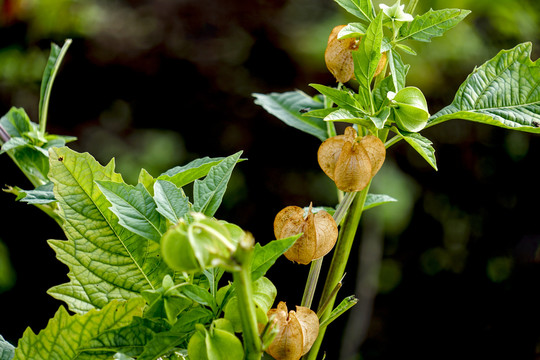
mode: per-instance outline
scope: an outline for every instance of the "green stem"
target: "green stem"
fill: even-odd
[[[305,287],[301,305],[302,306],[310,308],[312,303],[318,280],[322,265],[323,257],[312,261]],[[335,223],[339,225],[343,219],[348,210],[356,195],[356,192],[347,192],[342,198],[333,216]]]
[[[241,270],[233,273],[233,279],[238,301],[238,308],[240,315],[242,325],[245,354],[245,360],[260,360],[262,355],[262,347],[259,335],[255,307],[253,300],[253,296],[251,272],[251,261],[253,253],[252,237],[249,244],[242,242],[239,245],[235,257],[241,265]]]
[[[320,321],[323,322],[329,317],[334,305],[336,294],[331,294],[343,276],[354,240],[370,185],[369,183],[356,197],[351,206],[341,230],[340,234],[334,253],[321,298],[320,305],[328,303],[324,312],[320,316]],[[310,351],[305,358],[309,360],[316,360],[326,329],[324,328],[319,331],[318,336]]]

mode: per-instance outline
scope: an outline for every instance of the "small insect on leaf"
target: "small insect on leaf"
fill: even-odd
[[[58,157],[58,161],[63,162],[64,158],[65,157],[62,156]]]
[[[298,111],[302,114],[303,114],[308,112],[312,109],[308,107],[307,108],[303,108]]]

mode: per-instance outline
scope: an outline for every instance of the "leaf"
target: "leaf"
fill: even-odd
[[[380,194],[370,194],[372,193],[368,194],[367,195],[364,205],[363,210],[367,210],[378,206],[381,205],[392,202],[396,202],[398,201],[394,198],[388,195]]]
[[[15,351],[15,347],[12,345],[7,341],[0,335],[0,360],[10,360],[14,357]]]
[[[19,201],[25,202],[29,204],[47,204],[56,201],[53,190],[53,182],[48,183],[40,186],[33,190],[21,190],[21,194],[23,197]]]
[[[362,21],[369,22],[373,19],[373,6],[371,0],[335,0],[337,3],[350,13],[356,16],[362,20]]]
[[[352,52],[354,65],[355,76],[359,83],[359,94],[362,94],[364,101],[364,109],[370,109],[366,106],[371,103],[370,97],[371,87],[371,83],[376,71],[379,61],[381,58],[381,49],[383,37],[382,18],[382,12],[380,12],[370,25],[367,30],[366,34],[360,43],[358,50]]]
[[[354,23],[350,23],[348,24],[339,31],[337,38],[340,39],[344,39],[352,37],[356,38],[364,36],[367,30],[367,28],[363,23],[359,23],[358,22]]]
[[[84,353],[76,359],[93,359],[102,355],[105,348],[108,353],[121,353],[130,356],[137,356],[143,351],[146,344],[151,341],[159,329],[149,320],[138,317],[134,317],[132,322],[126,326],[106,331],[101,333],[86,344],[83,345],[79,350]]]
[[[64,56],[72,41],[71,39],[67,39],[61,49],[55,43],[51,44],[51,52],[44,71],[42,79],[40,92],[39,111],[40,133],[45,134],[45,127],[47,116],[49,101],[53,83]]]
[[[213,296],[205,289],[196,285],[188,284],[179,287],[178,290],[181,294],[199,304],[210,307],[213,311],[218,307]]]
[[[113,301],[101,310],[91,310],[83,315],[77,314],[70,316],[62,305],[55,315],[49,322],[45,329],[36,335],[29,327],[24,333],[18,344],[15,354],[14,360],[40,360],[61,359],[65,360],[74,359],[110,359],[115,352],[105,350],[100,354],[93,354],[91,357],[81,353],[83,348],[88,345],[90,341],[107,331],[128,325],[132,320],[134,316],[141,316],[144,306],[144,299],[136,298],[129,301]]]
[[[48,293],[58,299],[65,301],[71,310],[77,313],[83,313],[94,308],[101,308],[114,299],[127,299],[138,296],[141,291],[159,288],[164,276],[172,272],[161,259],[159,244],[148,240],[127,230],[118,224],[118,219],[109,208],[110,204],[94,181],[109,181],[122,182],[121,176],[114,172],[114,160],[104,168],[88,153],[80,154],[65,147],[50,150],[51,169],[49,176],[54,185],[54,195],[57,200],[61,216],[66,220],[63,228],[68,240],[49,240],[50,246],[55,250],[58,259],[70,268],[69,274],[70,282],[50,288]]]
[[[142,183],[134,187],[124,183],[109,181],[96,181],[99,188],[106,198],[111,204],[110,210],[118,217],[120,225],[132,232],[146,238],[159,243],[162,235],[166,229],[165,218],[156,210],[157,206],[153,199]]]
[[[171,222],[175,224],[189,212],[190,208],[190,204],[188,199],[182,190],[177,187],[171,182],[163,180],[157,180],[154,185],[154,200],[157,206],[157,211]]]
[[[452,103],[429,118],[427,126],[432,126],[451,119],[462,119],[519,131],[534,133],[540,133],[540,65],[538,61],[532,62],[530,58],[532,47],[531,43],[523,43],[510,50],[503,50],[493,58],[474,70],[460,87]]]
[[[410,65],[405,65],[401,59],[401,57],[398,52],[391,49],[388,53],[390,71],[392,75],[392,79],[394,86],[394,91],[397,92],[406,86],[406,78]]]
[[[0,124],[8,134],[12,137],[22,137],[26,133],[33,130],[36,126],[36,124],[32,123],[29,118],[24,109],[12,107],[0,120]]]
[[[195,329],[195,324],[208,324],[213,318],[213,313],[208,309],[201,307],[195,307],[181,314],[178,320],[170,330],[156,334],[154,338],[146,345],[144,351],[138,358],[138,360],[154,360],[163,355],[172,351],[177,347],[184,343],[187,348],[187,341]]]
[[[373,121],[369,118],[362,117],[347,110],[341,108],[336,110],[324,118],[325,121],[344,122],[356,124],[360,125],[374,131],[377,129]]]
[[[307,109],[315,110],[324,108],[322,103],[314,99],[301,91],[292,91],[283,93],[271,93],[267,95],[263,94],[254,93],[255,103],[263,107],[268,112],[276,117],[288,125],[292,127],[312,135],[323,141],[327,138],[326,124],[320,119],[303,115],[300,110]]]
[[[297,235],[282,239],[274,240],[263,246],[258,243],[255,244],[253,259],[251,264],[252,272],[252,280],[254,281],[265,275],[267,271],[271,268],[277,259],[291,247],[294,243],[302,234],[297,234]]]
[[[435,170],[439,170],[437,168],[434,148],[431,146],[432,142],[418,133],[412,133],[401,130],[394,126],[390,129],[393,131],[400,137],[403,139],[425,159]]]
[[[10,150],[13,150],[19,148],[25,147],[29,144],[29,140],[19,137],[11,137],[7,142],[3,143],[0,149],[0,154],[4,153]]]
[[[338,89],[318,84],[310,84],[310,86],[314,88],[322,94],[327,97],[340,107],[346,110],[353,111],[357,111],[361,110],[364,105],[356,99],[352,93],[346,89]]]
[[[463,20],[470,12],[469,10],[457,9],[431,10],[419,16],[415,17],[413,21],[409,23],[406,23],[400,28],[398,41],[409,39],[425,42],[430,42],[433,37],[442,36],[445,32],[453,27]]]
[[[194,181],[207,175],[211,168],[225,159],[223,157],[215,158],[204,157],[199,159],[194,160],[183,166],[178,166],[169,170],[158,177],[159,180],[166,180],[171,182],[179,188],[180,188]]]
[[[210,217],[214,215],[220,205],[232,172],[236,164],[239,160],[242,153],[241,151],[230,156],[218,164],[212,167],[204,180],[196,180],[194,184],[193,195],[194,200],[193,211],[203,213]]]

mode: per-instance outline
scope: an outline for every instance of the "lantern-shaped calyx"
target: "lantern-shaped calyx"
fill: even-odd
[[[427,105],[426,99],[420,89],[412,86],[403,88],[398,93],[388,92],[388,98],[390,99],[392,112],[390,118],[394,120],[399,129],[411,132],[417,132],[421,130],[425,127],[430,116]]]
[[[346,83],[352,78],[354,78],[354,63],[351,51],[357,50],[361,40],[354,38],[350,38],[338,39],[338,33],[347,25],[341,25],[334,27],[328,39],[327,47],[325,51],[325,62],[328,69],[339,83]],[[386,53],[383,53],[379,62],[374,76],[376,76],[384,70],[387,62],[387,57]]]
[[[385,147],[382,141],[373,135],[369,135],[362,137],[357,137],[357,134],[353,127],[348,127],[343,135],[338,135],[325,140],[321,145],[318,151],[318,162],[324,172],[335,182],[338,189],[347,192],[360,191],[365,188],[371,179],[380,169],[384,161],[386,153]]]
[[[273,318],[273,324],[278,327],[277,335],[266,351],[276,360],[297,360],[309,351],[318,336],[319,328],[319,321],[316,313],[308,308],[300,306],[296,306],[296,311],[286,311],[288,310],[285,302],[280,302],[276,309],[271,309],[267,314],[269,318]]]
[[[303,264],[308,264],[313,260],[321,257],[325,255],[332,249],[336,242],[338,233],[337,225],[332,216],[323,210],[313,213],[311,204],[306,215],[304,209],[296,206],[289,206],[280,211],[276,216],[274,223],[274,232],[277,239],[281,239],[293,236],[302,233],[302,237],[298,238],[291,248],[285,252],[286,259]]]

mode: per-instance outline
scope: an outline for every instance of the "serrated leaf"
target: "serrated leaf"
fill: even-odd
[[[228,183],[235,165],[239,160],[242,153],[241,151],[228,157],[218,164],[212,167],[206,177],[202,180],[196,180],[194,183],[193,196],[194,200],[193,207],[193,211],[203,213],[210,217],[214,215],[220,205]]]
[[[371,0],[335,0],[336,4],[337,3],[350,13],[356,16],[362,20],[362,21],[369,22],[373,19],[373,5]]]
[[[54,185],[54,194],[59,206],[60,214],[66,220],[63,228],[68,240],[49,240],[50,246],[55,250],[58,259],[70,268],[68,275],[70,282],[51,288],[48,293],[58,299],[65,301],[71,310],[77,313],[83,313],[94,308],[101,308],[114,299],[128,299],[139,295],[140,291],[160,288],[164,275],[173,273],[161,259],[159,244],[146,239],[127,230],[118,224],[118,219],[109,208],[110,204],[94,181],[109,181],[122,182],[121,176],[114,172],[114,160],[103,168],[89,153],[80,154],[65,147],[50,150],[51,169],[49,175]]]
[[[267,271],[271,268],[277,259],[291,247],[294,243],[302,234],[299,234],[294,236],[278,240],[274,240],[263,246],[258,243],[255,244],[254,253],[251,266],[252,270],[252,280],[254,281],[265,275]]]
[[[171,222],[176,224],[182,218],[190,211],[190,204],[188,199],[182,190],[177,187],[171,182],[163,180],[157,180],[154,185],[154,199],[157,206],[157,211]]]
[[[207,175],[211,168],[225,159],[224,157],[216,158],[203,157],[205,158],[196,159],[185,165],[172,168],[158,177],[159,180],[166,180],[172,182],[176,187],[180,188],[190,183]]]
[[[408,132],[401,130],[394,126],[390,129],[398,136],[405,140],[411,147],[415,150],[436,170],[438,170],[436,165],[435,150],[432,146],[432,142],[418,133],[414,133]]]
[[[400,28],[399,37],[398,41],[409,39],[425,42],[430,42],[433,37],[441,36],[448,30],[455,26],[465,18],[470,12],[469,10],[457,9],[453,9],[435,10],[431,9],[426,13],[415,17],[413,21],[405,24]]]
[[[159,243],[162,235],[166,230],[165,218],[157,211],[157,206],[153,199],[144,186],[140,183],[134,187],[124,183],[109,181],[103,181],[97,180],[96,182],[99,188],[106,198],[111,204],[110,210],[118,217],[120,225],[132,232],[155,242]]]
[[[429,118],[426,128],[451,119],[462,119],[510,129],[533,133],[540,133],[540,65],[538,61],[532,62],[530,58],[532,47],[532,43],[523,43],[510,50],[503,50],[493,58],[474,70],[460,87],[452,103]]]
[[[24,333],[18,344],[15,354],[14,360],[41,360],[60,359],[64,360],[77,359],[109,359],[116,351],[110,352],[105,349],[101,354],[94,353],[91,357],[81,351],[93,339],[107,331],[128,325],[132,320],[134,316],[141,316],[145,304],[143,298],[136,298],[129,301],[113,301],[100,310],[91,310],[83,315],[78,314],[70,316],[62,305],[55,315],[49,322],[45,329],[36,335],[29,327]]]
[[[368,193],[364,205],[363,210],[367,210],[384,204],[393,202],[397,202],[398,201],[394,198],[388,195],[382,194],[374,194]]]
[[[7,341],[0,335],[0,360],[10,360],[14,357],[15,351],[15,347]]]
[[[263,107],[268,112],[276,117],[288,125],[292,127],[312,135],[318,138],[322,141],[326,140],[327,136],[326,124],[320,119],[303,115],[301,111],[306,110],[312,110],[321,109],[324,107],[322,103],[314,99],[301,91],[289,91],[291,92],[263,94],[254,93],[255,103]]]

